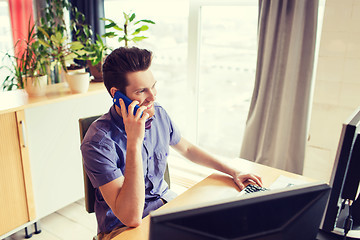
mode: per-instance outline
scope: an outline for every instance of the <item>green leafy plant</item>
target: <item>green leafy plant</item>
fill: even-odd
[[[10,63],[8,69],[9,75],[4,79],[3,88],[8,90],[24,87],[23,76],[25,76],[25,81],[28,76],[44,74],[48,72],[51,76],[54,83],[61,82],[60,74],[62,69],[67,73],[67,66],[72,64],[75,59],[91,59],[91,62],[96,62],[96,58],[100,58],[101,51],[105,51],[106,47],[104,43],[100,40],[95,43],[91,43],[91,30],[89,26],[85,24],[85,16],[80,12],[67,0],[46,0],[46,5],[44,9],[43,14],[36,26],[29,26],[29,32],[28,39],[19,41],[16,45],[20,45],[25,43],[26,48],[24,52],[13,55],[7,53],[5,56]],[[67,26],[65,20],[65,9],[74,16],[70,22],[70,26]]]
[[[93,32],[90,26],[85,23],[85,18],[84,14],[78,11],[76,7],[72,7],[71,10],[73,17],[74,21],[72,21],[71,29],[73,34],[73,38],[82,43],[84,47],[81,56],[78,52],[78,59],[88,61],[93,65],[95,65],[103,61],[103,59],[109,51],[109,49],[103,41],[101,37],[97,34],[95,41],[92,40]]]
[[[38,37],[40,42],[46,47],[51,69],[60,72],[62,67],[66,73],[67,71],[67,66],[73,64],[74,60],[84,56],[86,52],[84,44],[80,41],[74,40],[71,39],[70,32],[76,35],[80,35],[84,34],[79,26],[84,22],[85,16],[74,7],[66,0],[57,0],[55,1],[47,0],[44,17],[40,18],[40,24],[38,27]],[[74,17],[70,24],[69,29],[66,28],[64,16],[64,9],[65,9],[72,13]],[[74,36],[75,40],[78,36]]]
[[[43,39],[39,40],[43,45],[47,47],[49,59],[50,59],[50,66],[53,70],[56,66],[61,66],[66,72],[67,68],[66,66],[71,64],[74,59],[78,58],[84,54],[84,46],[81,42],[77,41],[69,41],[66,35],[65,35],[60,31],[54,33],[54,34],[50,35],[42,28],[38,26],[38,30],[44,35]]]
[[[96,39],[93,43],[92,38],[93,33],[89,25],[83,24],[80,27],[76,25],[76,30],[75,34],[77,41],[81,42],[84,46],[83,51],[83,55],[82,55],[77,59],[88,61],[93,66],[94,66],[102,62],[105,56],[109,53],[110,49],[104,42],[102,38],[97,34]]]
[[[9,65],[5,65],[1,66],[1,69],[6,69],[8,73],[8,74],[5,78],[2,84],[2,89],[8,91],[14,90],[19,88],[23,88],[23,85],[21,69],[18,65],[17,57],[8,53],[5,53],[5,57],[4,55],[3,60],[5,62],[9,61]]]
[[[18,49],[18,45],[25,48],[21,51],[13,55],[6,53],[5,56],[10,62],[10,66],[3,66],[3,68],[7,68],[9,73],[6,77],[2,85],[4,90],[11,90],[19,88],[24,88],[25,81],[27,81],[28,77],[35,77],[47,75],[47,71],[46,66],[49,64],[48,57],[46,50],[46,47],[37,39],[35,29],[35,25],[31,25],[31,21],[29,19],[28,30],[28,34],[26,39],[22,40],[18,40],[13,49]]]
[[[97,34],[97,38],[95,42],[85,46],[85,50],[86,50],[88,54],[87,56],[87,60],[89,60],[93,66],[97,65],[97,64],[102,62],[106,55],[109,53],[110,49],[103,41],[101,37]]]
[[[112,38],[113,38],[117,37],[118,41],[119,42],[125,41],[125,47],[128,47],[130,41],[136,43],[145,39],[149,37],[143,36],[139,36],[140,33],[148,30],[149,28],[148,24],[156,24],[153,21],[144,19],[136,21],[135,20],[136,16],[135,13],[131,13],[127,14],[128,13],[123,12],[124,19],[124,23],[122,28],[114,21],[108,18],[101,18],[101,20],[103,20],[109,24],[105,24],[105,29],[110,30],[111,30],[103,35],[103,37]]]
[[[102,81],[102,64],[105,57],[110,52],[110,48],[106,45],[101,37],[97,33],[95,41],[93,41],[93,33],[91,27],[83,23],[85,21],[78,21],[76,26],[74,26],[75,34],[77,41],[78,41],[84,44],[83,54],[77,59],[83,60],[86,65],[89,69],[90,72],[93,77],[93,81]],[[79,16],[77,19],[81,19]]]

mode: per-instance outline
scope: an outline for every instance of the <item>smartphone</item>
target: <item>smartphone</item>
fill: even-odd
[[[123,99],[126,109],[128,112],[128,107],[133,101],[125,95],[119,91],[116,91],[114,95],[113,101],[120,109],[121,107],[119,101],[120,98]],[[136,104],[133,112],[134,115],[136,115],[136,113],[139,108],[138,104],[137,106]]]

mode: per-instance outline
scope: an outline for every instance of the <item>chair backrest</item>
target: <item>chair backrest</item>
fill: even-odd
[[[83,167],[85,197],[85,201],[86,209],[88,213],[93,213],[94,211],[95,195],[95,189],[92,184],[86,173],[84,168]],[[97,115],[99,116],[95,116],[84,118],[79,119],[80,137],[81,143],[86,133],[91,124],[102,115]],[[170,187],[170,177],[168,165],[167,163],[166,168],[164,175],[164,180],[168,183],[169,189]]]
[[[85,197],[85,201],[86,209],[88,213],[92,213],[94,212],[95,194],[95,189],[90,181],[90,180],[87,175],[84,168],[83,169],[84,183]],[[88,129],[93,122],[101,116],[102,115],[97,115],[99,116],[94,116],[86,118],[83,118],[79,119],[80,139],[82,143],[82,141]]]

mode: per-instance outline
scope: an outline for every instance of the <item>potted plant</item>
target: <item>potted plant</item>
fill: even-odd
[[[24,85],[25,90],[28,92],[29,96],[41,96],[45,95],[46,91],[46,87],[48,83],[48,78],[46,68],[48,60],[42,51],[45,49],[39,50],[43,47],[39,41],[33,41],[24,52],[24,56],[20,58],[20,63],[21,61],[20,67],[22,70],[22,78]]]
[[[35,29],[35,25],[31,25],[29,20],[28,30],[28,34],[26,39],[22,41],[19,40],[15,45],[14,49],[17,49],[17,44],[24,46],[24,50],[18,53],[13,56],[9,54],[5,54],[11,60],[11,67],[7,69],[9,69],[10,73],[5,79],[3,85],[3,89],[10,90],[18,88],[24,88],[28,92],[29,96],[40,96],[45,94],[47,82],[46,67],[48,63],[47,53],[46,52],[45,47],[36,37]]]
[[[70,32],[78,34],[76,27],[79,25],[79,18],[83,20],[84,18],[83,14],[79,12],[66,0],[59,0],[53,1],[47,0],[47,6],[45,10],[45,15],[40,20],[40,25],[38,28],[38,36],[43,45],[47,47],[47,51],[50,61],[50,68],[53,70],[55,78],[55,82],[60,82],[65,79],[68,84],[72,92],[84,92],[88,89],[90,78],[89,73],[85,72],[85,67],[79,66],[74,62],[75,59],[79,59],[87,53],[84,45],[82,42],[70,37],[69,31]],[[66,26],[64,18],[64,9],[66,9],[76,16],[70,23],[69,30]]]
[[[66,80],[69,85],[71,92],[76,93],[80,93],[87,92],[87,91],[89,87],[90,79],[90,75],[88,72],[82,71],[84,72],[70,72],[65,74]]]
[[[149,27],[143,23],[156,24],[152,21],[143,19],[144,20],[135,21],[136,13],[128,14],[124,12],[123,14],[125,22],[123,28],[119,27],[113,20],[106,18],[100,18],[104,21],[109,22],[109,24],[105,25],[105,29],[110,29],[113,31],[109,31],[100,37],[97,33],[95,42],[91,42],[91,37],[92,33],[91,29],[86,26],[81,29],[83,29],[83,33],[78,40],[84,43],[86,52],[82,59],[87,60],[88,66],[95,82],[103,81],[102,72],[102,66],[104,59],[109,52],[112,49],[105,44],[102,38],[113,38],[118,37],[118,42],[124,41],[126,48],[131,42],[135,43],[138,42],[147,38],[148,37],[142,36],[137,36],[140,32],[148,30]]]
[[[102,66],[105,58],[109,53],[110,48],[105,45],[101,37],[97,34],[97,40],[93,43],[89,45],[89,51],[92,52],[88,55],[88,59],[87,61],[90,72],[94,77],[94,81],[97,82],[103,81],[102,70]]]
[[[84,60],[89,68],[91,74],[94,78],[93,81],[98,82],[103,81],[102,74],[102,66],[104,59],[111,49],[104,43],[102,38],[97,34],[95,42],[93,42],[91,37],[93,33],[90,26],[84,24],[74,28],[77,29],[76,34],[76,39],[84,44],[83,55],[78,59]]]
[[[124,41],[126,47],[128,47],[131,42],[136,43],[145,39],[149,37],[143,36],[139,36],[140,33],[149,29],[149,26],[146,24],[156,24],[153,21],[144,19],[135,21],[136,16],[135,13],[130,13],[128,14],[123,11],[124,21],[123,27],[121,27],[114,21],[108,18],[100,18],[109,24],[105,24],[105,29],[112,30],[102,36],[108,38],[113,38],[117,37],[118,42]]]
[[[84,54],[84,46],[81,42],[77,41],[73,41],[69,42],[66,37],[61,34],[61,32],[57,32],[53,35],[50,36],[41,28],[38,29],[44,34],[45,38],[41,40],[44,45],[49,49],[49,53],[51,61],[51,68],[56,70],[61,73],[62,70],[64,70],[64,75],[66,80],[69,85],[71,91],[74,93],[86,92],[88,90],[90,78],[89,73],[85,72],[84,68],[81,70],[77,69],[76,71],[68,72],[68,66],[70,66],[74,63],[74,59],[78,58]]]
[[[60,73],[64,72],[67,73],[70,65],[74,64],[74,60],[85,54],[84,45],[82,42],[72,39],[69,33],[75,33],[75,28],[78,24],[78,18],[84,18],[83,14],[77,11],[77,8],[73,7],[71,3],[67,0],[47,0],[45,9],[44,10],[44,16],[40,18],[38,29],[38,37],[42,44],[46,46],[48,55],[50,62],[50,67],[54,73],[55,83],[63,81],[60,76],[65,75]],[[64,16],[64,10],[67,10],[73,14],[75,14],[75,18],[70,21],[70,26],[67,25]]]
[[[43,28],[38,26],[38,30],[42,33],[42,39],[38,39],[43,45],[47,47],[47,52],[51,63],[50,64],[51,69],[57,68],[60,72],[62,68],[67,73],[67,67],[73,63],[73,60],[84,54],[83,50],[85,46],[81,42],[77,41],[69,41],[68,37],[60,31],[57,31],[49,36],[48,32]]]
[[[58,83],[64,81],[69,70],[75,59],[88,54],[82,42],[70,39],[69,30],[73,31],[78,24],[78,16],[84,18],[83,14],[79,13],[67,0],[46,0],[46,6],[44,10],[44,15],[39,20],[37,27],[33,26],[28,34],[37,41],[27,40],[27,48],[23,55],[8,56],[12,62],[11,74],[5,79],[3,86],[4,89],[24,88],[23,76],[25,81],[36,72],[38,74],[43,74],[46,65],[48,65],[47,69],[53,83]],[[76,17],[70,23],[70,29],[68,29],[64,19],[64,9],[76,14]],[[85,73],[85,66],[80,72]],[[28,67],[31,63],[32,67]]]

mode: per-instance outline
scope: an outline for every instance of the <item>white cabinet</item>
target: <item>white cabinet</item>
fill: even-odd
[[[24,90],[0,93],[0,239],[8,236],[13,232],[19,230],[67,205],[76,201],[84,196],[82,160],[80,148],[79,118],[103,114],[107,112],[112,104],[112,100],[106,90],[103,83],[91,83],[88,92],[81,94],[72,94],[65,84],[52,85],[48,86],[46,97],[28,98]]]
[[[32,179],[37,219],[52,213],[65,206],[85,196],[84,195],[82,163],[82,159],[80,149],[80,140],[78,119],[84,117],[102,114],[108,111],[112,103],[109,94],[105,91],[101,94],[87,96],[39,106],[25,109],[25,115],[28,131],[29,156],[32,174]]]

